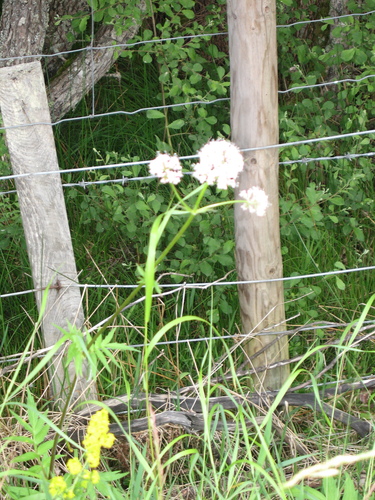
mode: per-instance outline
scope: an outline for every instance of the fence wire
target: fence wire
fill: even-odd
[[[375,266],[367,266],[358,268],[344,269],[308,274],[260,280],[232,280],[234,281],[217,280],[213,282],[198,282],[188,283],[186,282],[177,284],[167,283],[158,283],[158,288],[170,288],[179,290],[188,289],[200,289],[202,290],[217,286],[235,286],[249,284],[255,284],[278,282],[285,282],[306,279],[321,278],[346,274],[375,270]],[[65,286],[61,284],[61,288],[76,287],[86,289],[134,289],[138,287],[138,284],[81,284],[72,282],[71,284]],[[0,295],[0,299],[3,299],[28,294],[41,291],[37,289],[28,290],[3,294]]]
[[[123,43],[110,45],[96,46],[91,44],[83,48],[52,52],[51,54],[36,54],[19,56],[5,57],[0,57],[0,61],[3,62],[30,59],[38,59],[47,58],[62,57],[89,51],[108,50],[112,50],[115,48],[128,49],[136,46],[155,43],[172,42],[182,40],[188,40],[198,38],[221,36],[227,36],[229,32],[220,32],[216,33],[205,33],[164,38],[159,38],[128,43]],[[375,13],[375,9],[361,13],[354,13],[337,16],[328,17],[316,19],[308,19],[295,22],[288,24],[276,25],[276,29],[288,28],[300,25],[303,25],[315,23],[325,23],[329,21],[333,21],[346,18],[370,16],[370,15]],[[92,38],[94,33],[94,27],[92,23]]]
[[[91,172],[99,170],[122,168],[134,166],[148,165],[151,160],[146,160],[95,166],[84,167],[73,169],[16,174],[14,174],[0,177],[0,181],[10,180],[35,176],[42,176],[56,174],[64,175],[63,174],[83,172]],[[241,149],[241,152],[247,152],[270,149],[277,149],[335,140],[366,135],[370,135],[375,133],[375,129],[353,132],[344,134],[340,134],[318,138],[307,139],[285,143]],[[279,165],[297,164],[300,163],[304,164],[317,161],[327,161],[343,159],[347,160],[351,160],[362,157],[371,157],[375,155],[374,151],[369,153],[357,154],[349,153],[345,155],[341,155],[326,157],[315,157],[279,162]],[[118,182],[124,184],[131,181],[140,181],[154,179],[158,178],[155,176],[145,176],[130,178],[122,176],[120,179],[95,181],[82,181],[75,183],[65,184],[66,187],[76,186],[85,187],[91,184],[104,184],[110,182]],[[183,156],[178,157],[180,161],[185,161],[198,159],[200,155],[196,154],[195,155]],[[9,192],[0,193],[1,194],[8,194]]]
[[[89,51],[92,58],[95,50],[111,50],[116,49],[131,50],[144,44],[170,43],[198,38],[205,38],[221,36],[226,36],[228,32],[208,33],[140,41],[97,47],[93,45],[94,35],[94,15],[91,19],[92,40],[90,44],[83,48],[57,52],[50,54],[38,54],[7,58],[0,58],[2,62],[12,60],[60,57]],[[95,109],[94,73],[92,70],[91,101],[92,114],[78,117],[64,118],[51,123],[41,122],[9,127],[0,127],[0,130],[22,128],[26,126],[45,125],[55,126],[65,123],[81,120],[96,119],[118,115],[130,116],[154,110],[166,110],[186,106],[211,105],[223,102],[228,102],[230,98],[221,98],[210,101],[203,100],[149,107],[145,107],[130,111],[123,110],[96,114]],[[185,289],[205,289],[215,286],[236,286],[240,284],[253,284],[319,278],[357,272],[371,271],[375,270],[375,265],[364,267],[330,271],[287,277],[262,280],[236,281],[219,280],[215,282],[199,283],[167,284],[160,283],[159,287],[163,289],[171,288],[173,292]],[[149,160],[119,163],[109,165],[101,165],[47,172],[1,176],[0,182],[37,175],[64,174],[86,172],[94,172],[100,170],[123,168],[148,164]],[[243,149],[244,152],[264,149],[289,147],[375,134],[375,129],[367,130],[289,142],[267,146]],[[348,83],[353,84],[358,84],[375,77],[375,73],[358,78],[347,78],[335,81],[330,81],[308,85],[297,85],[285,90],[279,90],[279,94],[298,92]],[[141,176],[129,178],[122,176],[121,178],[63,183],[63,187],[80,187],[85,188],[91,185],[101,185],[109,183],[120,183],[124,185],[129,182],[136,181],[148,181],[156,178],[152,176]],[[375,9],[361,13],[354,13],[311,20],[307,19],[289,24],[277,25],[278,30],[315,23],[325,23],[348,18],[369,16],[375,13]],[[280,162],[281,165],[303,164],[320,161],[352,160],[358,158],[375,156],[374,152],[360,154],[351,154],[313,158],[306,158]],[[69,285],[87,289],[133,289],[138,285],[104,284],[76,284]],[[4,299],[32,293],[38,291],[34,289],[1,294],[0,299]],[[307,331],[318,328],[333,328],[332,323],[320,326],[307,326],[300,331]],[[181,161],[195,160],[199,155],[180,156]],[[179,340],[177,342],[188,342],[207,341],[211,338]],[[0,195],[16,194],[16,190],[2,191]],[[273,333],[277,335],[286,334],[290,335],[294,332],[279,331]],[[172,341],[161,342],[156,345],[165,345],[169,343],[176,343],[176,339]],[[232,335],[218,337],[218,339],[232,339]],[[335,327],[342,328],[349,324],[336,324]],[[258,335],[269,335],[269,332],[259,332]],[[133,347],[139,347],[144,345],[138,344]]]

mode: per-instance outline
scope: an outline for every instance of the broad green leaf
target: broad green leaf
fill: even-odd
[[[38,446],[37,451],[40,456],[41,456],[47,453],[47,451],[51,449],[53,446],[53,441],[51,440],[52,441],[47,441]],[[49,432],[49,428],[46,426],[48,430]]]
[[[191,75],[189,78],[189,80],[192,85],[194,85],[200,81],[202,80],[202,76],[199,74],[198,73]]]
[[[346,479],[344,484],[342,500],[357,500],[358,498],[358,491],[357,491],[352,478],[346,473]]]
[[[152,119],[158,119],[163,118],[165,117],[164,113],[158,110],[151,109],[153,110],[147,110],[147,118]]]
[[[186,122],[182,119],[179,119],[175,120],[171,123],[168,126],[168,128],[175,130],[182,128],[185,123]]]
[[[38,459],[39,457],[38,453],[34,452],[35,451],[31,451],[22,454],[13,458],[11,462],[13,463],[26,462],[26,461]]]
[[[353,230],[354,233],[357,239],[362,242],[365,240],[364,234],[362,229],[358,227],[355,227]]]
[[[230,135],[231,131],[230,126],[229,124],[223,124],[222,129],[223,131],[226,135]]]
[[[204,261],[200,263],[199,267],[201,271],[204,275],[208,277],[212,275],[213,271],[213,269],[211,265],[208,262]]]
[[[338,261],[337,262],[336,261],[334,265],[335,267],[335,268],[339,269],[344,270],[346,269],[345,265],[342,262]]]
[[[335,205],[340,206],[344,205],[345,203],[344,199],[340,196],[336,196],[332,198],[329,201]]]
[[[219,66],[218,68],[217,66],[217,70],[218,76],[220,80],[224,77],[225,73],[225,69],[223,67]]]
[[[214,116],[209,116],[205,118],[206,122],[210,124],[211,125],[216,124],[217,122],[217,118]]]
[[[345,290],[346,287],[344,282],[337,276],[336,277],[336,285],[339,290]]]
[[[149,211],[149,208],[147,204],[142,200],[138,200],[135,205],[138,210],[144,210]]]
[[[182,10],[182,12],[187,19],[194,19],[195,15],[193,11],[189,9],[186,9]]]
[[[205,118],[207,115],[207,111],[205,107],[199,107],[197,110],[198,115],[203,118]]]
[[[80,22],[79,25],[79,30],[81,33],[85,31],[87,26],[88,16],[84,16]]]
[[[350,48],[352,49],[347,49],[342,51],[340,55],[342,61],[347,62],[349,62],[354,56],[355,52],[355,48]]]

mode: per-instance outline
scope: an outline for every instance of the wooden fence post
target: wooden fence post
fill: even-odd
[[[277,61],[276,30],[276,0],[228,0],[228,17],[231,83],[231,117],[232,141],[242,149],[279,144],[278,127]],[[274,148],[244,153],[245,168],[240,177],[236,195],[242,190],[257,186],[265,190],[271,204],[263,218],[241,209],[239,204],[235,204],[236,259],[239,280],[262,280],[282,277],[282,263],[280,243],[278,192],[278,149]],[[243,333],[254,334],[261,330],[285,330],[285,316],[282,281],[266,283],[238,285]],[[244,346],[252,367],[256,368],[288,358],[288,342],[286,336],[279,338],[275,335],[255,336]],[[256,387],[266,389],[279,389],[290,373],[288,366],[283,366],[253,376]],[[262,350],[261,355],[251,358],[256,352]]]
[[[46,347],[53,345],[62,335],[57,326],[66,328],[70,322],[80,329],[83,325],[84,318],[79,287],[73,286],[78,280],[61,181],[59,173],[40,175],[29,175],[15,179],[24,229],[38,307],[40,308],[43,293],[50,284],[46,309],[42,323],[42,330]],[[0,68],[0,104],[5,127],[16,127],[6,129],[6,137],[14,174],[35,174],[42,172],[59,170],[41,63],[38,61]],[[57,356],[49,371],[54,398],[61,407],[70,388],[70,383],[74,377],[74,367],[71,363],[65,374],[60,358]],[[78,380],[73,395],[73,401],[92,399],[96,399],[96,388],[87,382],[87,366],[84,366],[83,375]]]

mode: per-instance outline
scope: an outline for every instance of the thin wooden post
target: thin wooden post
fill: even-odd
[[[0,68],[0,104],[5,127],[14,127],[6,129],[6,137],[14,174],[28,174],[24,177],[16,178],[16,183],[24,229],[38,307],[40,310],[41,300],[47,286],[50,286],[45,313],[43,317],[42,328],[45,343],[47,347],[55,344],[62,334],[57,327],[67,328],[69,323],[79,328],[83,326],[84,317],[79,288],[74,285],[78,280],[61,181],[59,173],[40,175],[34,175],[40,172],[59,171],[49,110],[41,64],[37,61],[8,67]],[[60,358],[56,357],[50,373],[54,397],[61,406],[70,388],[70,383],[74,377],[74,367],[72,363],[65,372]],[[83,375],[79,378],[73,394],[73,401],[96,398],[96,389],[88,384],[84,366]]]
[[[276,0],[228,0],[228,18],[231,80],[231,118],[232,140],[240,148],[253,148],[278,144],[277,48],[276,43]],[[238,203],[235,207],[236,262],[239,280],[261,280],[283,277],[280,243],[278,192],[278,149],[274,148],[254,151],[244,153],[245,168],[240,178],[236,196],[242,190],[257,186],[265,190],[271,204],[263,218],[241,209]],[[285,330],[285,317],[282,282],[239,285],[238,289],[243,332],[253,334],[266,328],[272,331]],[[279,338],[274,335],[256,336],[244,346],[252,367],[266,366],[272,363],[288,358],[288,344],[286,336]],[[288,365],[269,370],[254,377],[254,383],[258,388],[269,389],[279,389],[289,374]],[[255,353],[264,349],[258,356],[253,357]]]

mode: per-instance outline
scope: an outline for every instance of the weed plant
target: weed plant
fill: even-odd
[[[151,425],[149,430],[134,436],[126,432],[102,462],[103,474],[108,474],[109,489],[99,494],[94,486],[79,498],[174,498],[262,499],[267,498],[373,500],[373,441],[360,441],[347,429],[308,409],[290,409],[276,433],[278,415],[272,406],[267,412],[246,405],[235,413],[207,405],[208,395],[244,395],[248,389],[246,378],[239,378],[234,371],[243,361],[242,351],[234,340],[214,340],[215,336],[240,333],[236,287],[220,286],[197,290],[183,290],[178,294],[159,298],[151,309],[142,302],[116,316],[115,343],[140,347],[117,353],[109,371],[100,367],[96,379],[102,398],[142,392],[146,379],[149,392],[190,387],[205,408],[205,431],[195,434],[170,427],[163,431]],[[373,156],[356,156],[373,153],[369,135],[280,148],[280,214],[284,275],[296,278],[285,283],[285,304],[291,327],[322,322],[346,323],[358,318],[375,287],[372,271],[304,279],[297,276],[373,265],[374,209]],[[122,53],[113,72],[102,79],[95,89],[95,113],[128,110],[174,104],[174,108],[63,123],[54,129],[61,169],[153,159],[156,149],[188,156],[212,137],[230,137],[229,101],[178,106],[182,103],[229,98],[229,58],[224,37],[208,37],[169,43],[141,45]],[[343,18],[336,27],[329,21],[279,29],[279,90],[326,82],[334,65],[337,78],[359,80],[280,94],[280,144],[374,129],[373,83],[374,51],[374,14],[368,16]],[[151,180],[64,188],[81,283],[137,285],[140,279],[139,269],[148,259],[149,237],[156,218],[170,208],[173,196],[169,187]],[[68,475],[66,460],[74,455],[84,457],[83,447],[70,450],[63,444],[70,439],[53,414],[46,413],[44,362],[36,358],[13,374],[3,374],[1,388],[1,462],[0,483],[4,498],[53,498],[48,489],[52,470]],[[224,205],[212,212],[196,215],[188,230],[158,267],[159,283],[212,282],[223,278],[236,281],[232,208]],[[337,341],[345,328],[329,330],[317,327],[311,333],[295,334],[290,341],[291,356],[305,355],[280,395],[291,385],[311,380],[341,351],[340,363],[324,377],[324,383],[350,378],[357,379],[373,372],[373,341],[354,348],[342,343],[321,351],[321,345]],[[154,10],[136,41],[168,36],[226,31],[224,2],[195,4],[192,0],[154,2]],[[2,294],[33,288],[16,196],[12,194],[0,197],[0,277]],[[38,335],[38,315],[32,294],[0,299],[1,356],[11,355],[41,344]],[[110,315],[128,298],[128,289],[87,289],[83,294],[89,328]],[[278,3],[278,24],[328,16],[328,1],[287,0]],[[148,166],[126,166],[116,169],[62,175],[64,184],[146,176]],[[358,397],[337,396],[333,406],[373,421],[373,397],[365,391]],[[152,346],[146,365],[142,347],[150,339],[150,332],[160,332],[159,342],[177,338],[181,343]],[[172,219],[160,237],[160,248],[165,248],[177,234],[181,225]],[[208,204],[226,200],[232,194],[209,186],[205,195]],[[374,0],[347,3],[350,14],[375,10]],[[91,115],[91,95],[70,116]],[[61,449],[51,462],[50,446],[56,431]],[[184,196],[197,187],[187,175],[180,188]],[[306,479],[288,488],[286,483],[307,467]],[[0,175],[10,174],[3,145]],[[325,464],[327,458],[343,455],[336,465]],[[209,321],[182,321],[182,316],[194,316]],[[12,182],[5,182],[0,191],[14,189]],[[366,319],[374,319],[374,309],[368,306]],[[227,354],[219,369],[214,362]],[[323,464],[323,472],[308,467]],[[341,42],[329,46],[331,37]],[[110,476],[119,469],[124,476]],[[44,428],[32,417],[38,415]],[[343,157],[332,160],[321,159],[332,156]],[[144,317],[150,313],[146,328]],[[171,321],[178,322],[169,330]]]

